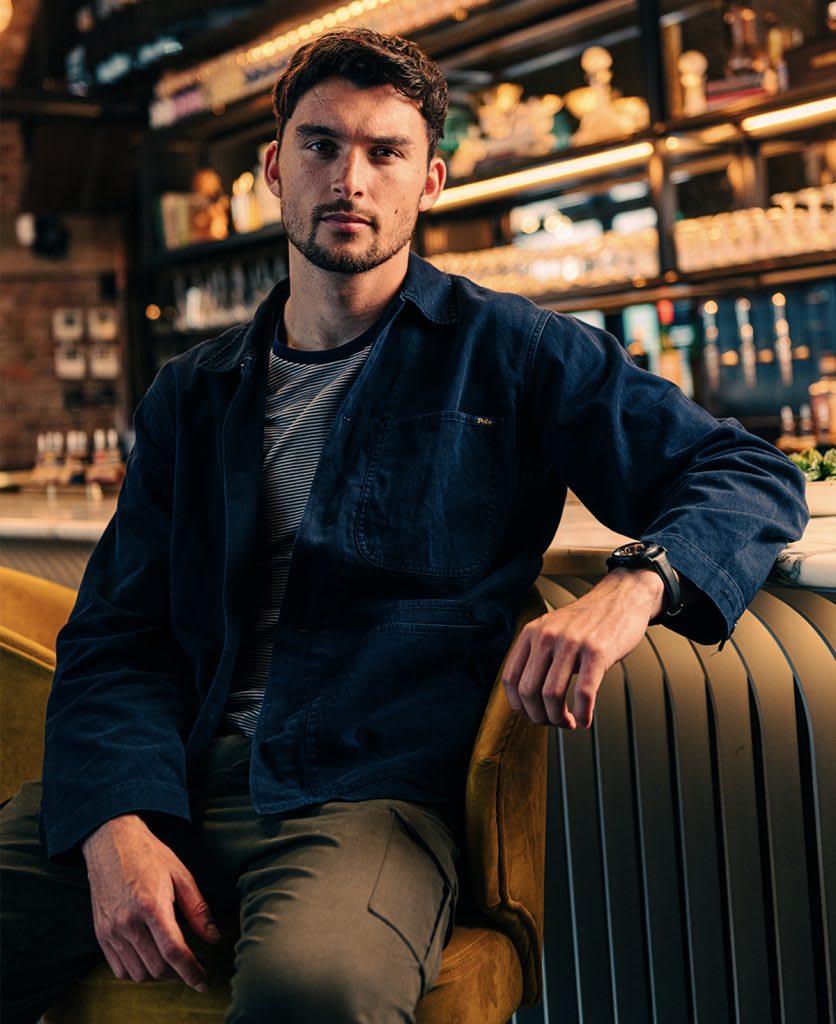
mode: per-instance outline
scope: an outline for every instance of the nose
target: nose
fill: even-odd
[[[332,189],[335,194],[345,199],[361,196],[364,191],[362,177],[363,177],[362,158],[360,153],[354,150],[348,150],[335,164]]]

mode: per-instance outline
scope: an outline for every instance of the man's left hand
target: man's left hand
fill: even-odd
[[[664,587],[660,576],[653,570],[616,569],[605,577],[590,591],[571,604],[533,620],[523,628],[507,659],[503,673],[504,688],[512,709],[539,724],[550,724],[569,729],[591,726],[597,692],[607,669],[634,649],[641,640],[650,621],[663,611]],[[567,693],[574,672],[577,677],[571,709],[567,700]]]

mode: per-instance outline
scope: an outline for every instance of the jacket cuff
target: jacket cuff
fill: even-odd
[[[690,580],[704,596],[675,616],[664,619],[664,625],[694,641],[703,644],[723,643],[729,638],[746,606],[745,598],[733,577],[728,572],[679,535],[661,532],[646,536],[642,535],[641,540],[660,544],[666,549],[670,563],[679,572]]]
[[[91,833],[107,821],[124,814],[160,813],[190,822],[190,811],[187,793],[182,788],[158,783],[149,783],[133,780],[109,788],[84,801],[83,805],[74,809],[70,814],[56,820],[56,815],[50,809],[45,799],[42,805],[40,824],[41,841],[50,860],[64,860],[80,854],[79,845]]]

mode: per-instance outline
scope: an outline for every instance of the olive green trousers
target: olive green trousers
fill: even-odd
[[[239,929],[227,1022],[231,1024],[391,1024],[413,1021],[416,1003],[437,977],[458,891],[455,839],[439,814],[430,807],[394,800],[334,801],[285,816],[259,816],[253,811],[248,784],[250,741],[243,736],[227,736],[212,741],[199,788],[193,794],[193,823],[158,832],[190,869],[222,930]],[[85,865],[81,857],[69,864],[46,860],[38,838],[40,783],[27,783],[0,813],[1,1018],[4,1024],[33,1024],[65,987],[102,959],[94,933]]]

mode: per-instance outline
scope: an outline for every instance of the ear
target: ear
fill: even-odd
[[[438,199],[443,189],[446,179],[446,166],[440,157],[433,157],[428,170],[423,192],[419,204],[419,211],[423,212],[430,209]]]
[[[263,169],[264,177],[269,189],[277,198],[281,198],[281,189],[278,165],[278,161],[279,143],[274,140],[265,151]]]

